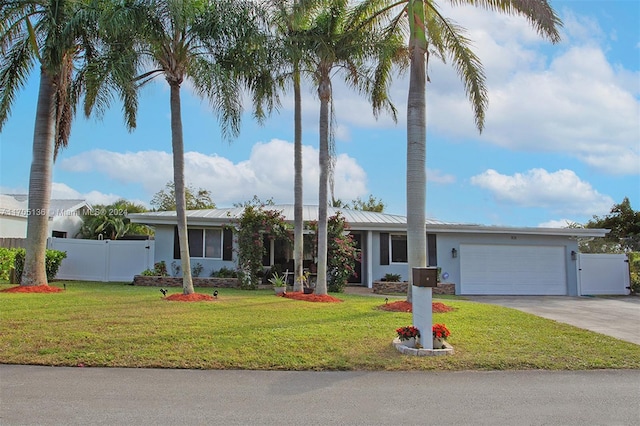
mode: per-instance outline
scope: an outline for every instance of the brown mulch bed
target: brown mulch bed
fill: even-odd
[[[0,291],[10,293],[55,293],[64,291],[61,288],[47,285],[39,285],[37,286],[18,286],[5,289]]]
[[[311,302],[334,303],[342,302],[342,300],[329,295],[304,294],[303,292],[288,292],[282,294],[281,297],[297,300],[307,301]]]
[[[397,302],[388,303],[379,307],[380,309],[388,311],[399,312],[412,312],[412,304],[406,301],[395,301]],[[440,302],[432,302],[432,313],[441,313],[448,312],[453,310],[453,308],[444,304]]]
[[[194,293],[186,295],[181,293],[177,293],[163,298],[164,300],[171,301],[195,302],[200,301],[213,301],[216,299],[212,296],[198,293]]]

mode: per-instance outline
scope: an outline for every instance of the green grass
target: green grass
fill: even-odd
[[[443,357],[412,357],[399,354],[391,344],[397,327],[412,324],[412,314],[388,312],[377,309],[385,301],[376,297],[336,294],[344,303],[313,303],[275,297],[272,290],[249,291],[222,289],[216,302],[170,302],[162,300],[158,288],[136,287],[115,283],[67,282],[67,291],[53,294],[18,294],[0,293],[0,363],[8,363],[71,366],[82,364],[86,366],[282,370],[404,370],[604,369],[640,369],[640,346],[510,309],[455,299],[442,300],[456,309],[452,312],[432,315],[434,322],[445,323],[453,334],[449,339],[455,350],[455,355]],[[0,284],[0,289],[9,288],[9,284]],[[211,293],[210,289],[199,289],[204,293]]]

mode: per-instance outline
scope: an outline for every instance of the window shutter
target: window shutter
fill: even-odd
[[[383,265],[389,265],[389,233],[380,233],[380,264]]]
[[[428,266],[437,266],[437,255],[436,234],[427,234],[427,248],[428,246],[427,252]]]
[[[179,240],[178,229],[176,225],[174,228],[174,249],[173,258],[176,259],[180,259],[180,245]]]
[[[233,231],[226,227],[223,231],[223,254],[222,256],[224,261],[230,261],[234,259],[232,259],[233,251]]]

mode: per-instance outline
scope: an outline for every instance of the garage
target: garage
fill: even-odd
[[[460,244],[460,284],[461,294],[486,295],[567,295],[567,276],[565,250],[565,246],[512,245],[477,244]]]

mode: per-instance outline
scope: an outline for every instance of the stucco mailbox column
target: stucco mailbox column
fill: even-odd
[[[437,286],[437,267],[426,267],[424,268],[413,268],[412,273],[413,282],[412,291],[412,301],[413,325],[419,329],[421,335],[419,341],[423,348],[428,349],[433,349],[432,326],[432,288]]]

